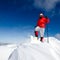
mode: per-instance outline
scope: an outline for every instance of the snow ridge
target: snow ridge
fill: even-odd
[[[60,60],[60,49],[59,46],[60,46],[59,41],[55,38],[54,37],[49,37],[49,43],[47,43],[46,41],[43,43],[39,41],[33,41],[33,39],[31,40],[31,42],[28,43],[23,43],[17,48],[17,50],[15,50],[15,52],[18,52],[17,56],[18,56],[18,60]],[[14,57],[17,54],[13,53]],[[13,58],[9,60],[13,60]],[[17,60],[16,58],[15,60]],[[10,56],[13,57],[13,56]],[[45,39],[46,40],[46,38]],[[33,37],[32,37],[33,38]]]
[[[4,56],[2,55],[0,55],[1,56],[0,59],[1,60],[60,60],[60,40],[59,42],[56,38],[52,37],[49,37],[49,43],[47,43],[47,38],[45,38],[45,42],[43,42],[43,43],[38,40],[35,40],[33,36],[31,36],[31,38],[29,42],[25,43],[23,43],[15,45],[8,45],[4,47],[5,46],[1,47],[0,48],[0,54],[3,52],[2,49],[5,49],[5,55]]]

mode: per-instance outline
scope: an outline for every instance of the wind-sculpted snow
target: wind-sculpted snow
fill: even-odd
[[[2,45],[0,47],[0,60],[10,60],[8,59],[9,57],[16,48],[16,45],[14,44],[10,44],[8,45],[4,45],[6,46]]]
[[[46,40],[48,39],[46,38],[45,37],[45,42],[43,42],[43,43],[38,40],[38,41],[33,39],[33,37],[32,35],[31,42],[27,43],[24,43],[17,45],[16,49],[13,50],[10,54],[8,58],[9,59],[4,59],[7,60],[60,60],[60,40],[59,42],[56,38],[50,37],[49,38],[49,42],[48,44]],[[3,60],[2,58],[1,60]]]
[[[18,52],[16,48],[10,55],[8,59],[9,60],[18,60]]]

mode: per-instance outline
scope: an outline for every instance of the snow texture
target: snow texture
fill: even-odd
[[[26,43],[22,43],[18,45],[12,46],[14,45],[9,46],[5,47],[7,46],[0,46],[0,60],[60,60],[60,40],[59,42],[56,38],[52,37],[49,37],[49,43],[47,43],[47,38],[43,39],[46,41],[44,42],[40,42],[39,40],[35,40],[33,36],[31,36],[31,42]]]

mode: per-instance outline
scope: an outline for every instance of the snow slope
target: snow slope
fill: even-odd
[[[47,38],[45,38],[45,42],[43,43],[39,41],[35,40],[33,40],[33,35],[31,38],[31,42],[27,43],[23,43],[19,45],[15,51],[11,56],[10,60],[60,60],[60,40],[59,42],[56,38],[52,37],[49,37],[49,43],[46,42]],[[14,55],[15,57],[18,59],[14,59]],[[16,53],[18,54],[15,54]],[[16,55],[17,55],[17,56],[16,57]]]
[[[9,57],[16,48],[16,45],[15,44],[3,45],[5,44],[1,45],[0,46],[0,60],[9,60]]]
[[[0,49],[0,60],[60,60],[60,40],[59,42],[56,38],[52,37],[49,37],[49,43],[47,43],[47,38],[45,38],[45,42],[43,43],[38,40],[39,41],[35,40],[34,40],[33,36],[31,36],[31,40],[27,43],[16,44],[18,45],[16,46],[17,45],[12,46],[14,45],[7,45],[7,47],[1,46]]]

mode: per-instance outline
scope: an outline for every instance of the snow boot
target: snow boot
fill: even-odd
[[[44,42],[43,37],[41,37],[40,40],[42,42]]]
[[[38,40],[38,31],[35,31],[35,39]]]
[[[38,31],[35,31],[35,37],[38,37]]]

